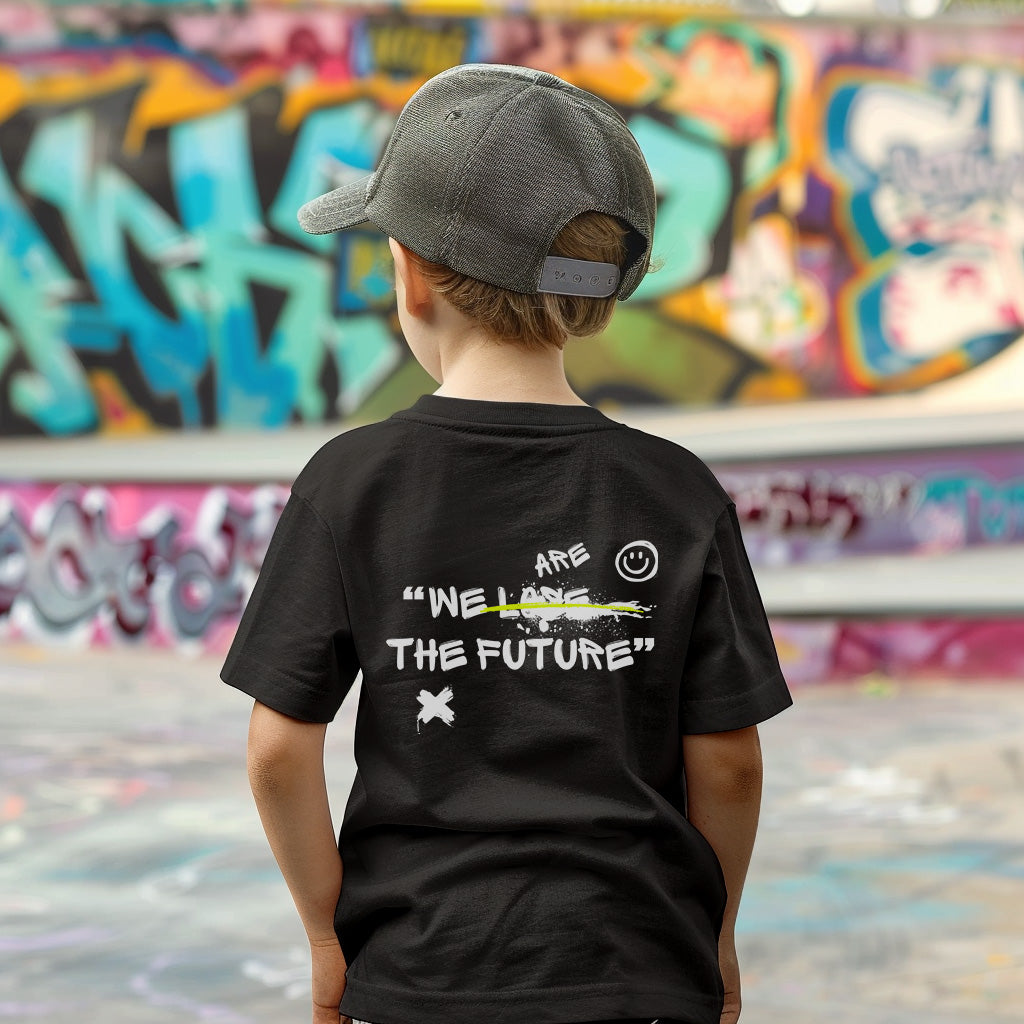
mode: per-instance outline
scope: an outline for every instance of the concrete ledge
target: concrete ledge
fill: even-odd
[[[1024,616],[1024,545],[988,545],[941,553],[848,557],[815,564],[799,563],[777,567],[755,566],[755,574],[768,615],[782,617],[855,617],[890,618],[932,616],[971,617]]]
[[[921,396],[889,396],[691,411],[675,407],[623,407],[602,409],[610,417],[681,443],[710,464],[835,455],[1017,445],[1024,445],[1024,404],[991,406],[928,402]],[[269,482],[290,482],[319,447],[356,423],[294,426],[275,431],[230,429],[153,433],[130,437],[88,436],[65,439],[41,438],[13,439],[0,442],[0,481]]]

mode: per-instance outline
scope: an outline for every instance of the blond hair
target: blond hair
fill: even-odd
[[[493,339],[536,350],[550,344],[562,349],[569,337],[585,337],[595,335],[606,328],[614,311],[616,297],[600,298],[561,295],[550,293],[524,294],[483,282],[425,259],[409,251],[410,258],[433,291],[442,295],[457,310],[478,324]],[[629,229],[615,217],[594,211],[587,211],[570,220],[556,237],[550,250],[551,255],[616,264],[622,271],[626,260]]]

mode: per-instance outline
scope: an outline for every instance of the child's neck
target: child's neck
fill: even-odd
[[[471,341],[464,338],[448,346],[443,339],[438,346],[441,368],[441,383],[434,393],[438,395],[490,401],[525,402],[572,405],[588,405],[573,389],[566,378],[562,351],[553,347],[539,351],[526,350],[512,342],[498,342],[488,339],[475,338]]]

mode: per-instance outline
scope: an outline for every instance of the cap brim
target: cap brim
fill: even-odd
[[[303,230],[312,234],[325,234],[339,231],[369,221],[365,208],[367,186],[374,175],[370,174],[324,194],[304,204],[297,212],[297,219]]]

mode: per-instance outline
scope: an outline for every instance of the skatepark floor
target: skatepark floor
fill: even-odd
[[[263,835],[245,774],[245,743],[251,700],[217,678],[222,659],[155,650],[103,651],[9,645],[0,656],[0,1020],[118,1024],[309,1022],[309,965],[304,933]],[[760,827],[739,911],[737,945],[743,977],[741,1024],[967,1024],[1024,1020],[1024,681],[908,682],[875,677],[851,683],[794,686],[794,706],[759,726],[765,769]],[[351,741],[359,682],[327,733],[327,770],[335,823],[340,824],[354,770]]]

